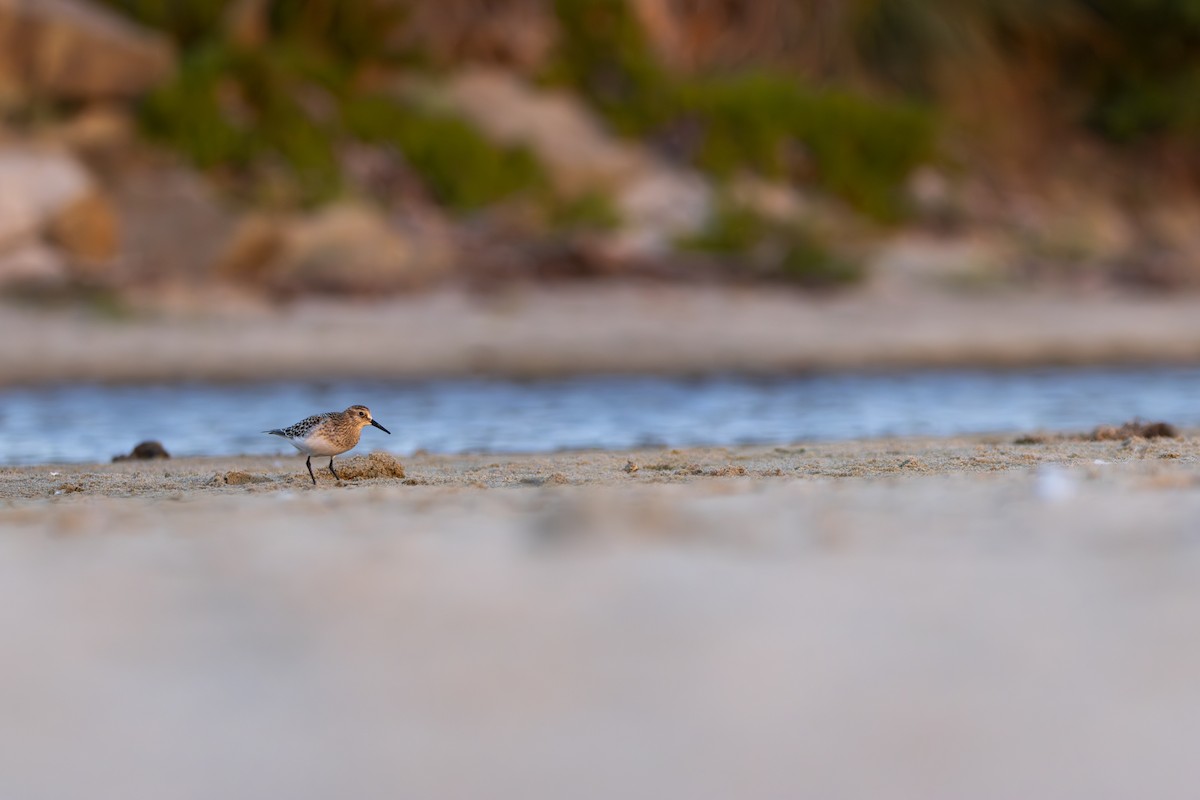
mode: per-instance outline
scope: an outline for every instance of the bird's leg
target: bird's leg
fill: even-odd
[[[315,474],[314,476],[313,471],[311,465],[311,454],[306,460],[306,465],[307,467],[314,486],[316,485]]]
[[[333,464],[333,457],[331,457],[329,464],[329,469],[336,479],[340,481],[342,479],[338,475],[334,469]]]

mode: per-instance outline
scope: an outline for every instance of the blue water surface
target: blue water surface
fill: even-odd
[[[174,456],[294,453],[287,444],[260,431],[285,426],[315,412],[364,403],[394,435],[368,428],[361,449],[407,454],[420,449],[433,452],[547,452],[565,449],[777,443],[873,437],[1087,429],[1140,417],[1189,426],[1200,425],[1200,368],[1147,367],[1002,371],[922,371],[875,374],[829,374],[778,378],[712,377],[695,380],[646,377],[597,377],[533,381],[445,380],[400,382],[280,383],[241,385],[183,384],[139,386],[72,385],[0,390],[0,465],[104,461],[144,439],[159,439]]]

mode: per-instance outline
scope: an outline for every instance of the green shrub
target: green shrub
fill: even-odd
[[[355,138],[368,142],[395,146],[424,181],[435,198],[456,211],[465,212],[475,210],[521,192],[540,189],[547,183],[540,164],[528,149],[519,147],[498,147],[464,120],[447,114],[402,104],[393,99],[381,96],[354,98],[344,106],[344,119],[348,132]]]
[[[1193,136],[1200,133],[1200,71],[1193,71],[1167,77],[1154,77],[1131,75],[1116,77],[1105,85],[1097,98],[1090,115],[1090,121],[1099,130],[1116,142],[1132,142],[1150,135],[1167,133]]]
[[[201,168],[214,170],[250,185],[267,175],[286,184],[273,200],[308,205],[328,200],[340,189],[341,177],[336,151],[339,143],[347,139],[396,146],[435,198],[456,211],[471,211],[524,190],[539,188],[545,181],[540,165],[527,149],[498,147],[461,118],[424,110],[384,96],[349,96],[339,100],[337,79],[322,73],[320,61],[308,63],[277,47],[247,52],[227,47],[208,47],[188,55],[175,81],[153,94],[144,105],[143,120],[147,132],[179,149]]]
[[[772,226],[763,216],[743,206],[723,201],[704,231],[680,239],[677,243],[682,249],[724,255],[743,255],[748,253],[771,234]]]
[[[698,164],[712,174],[724,177],[745,168],[773,178],[797,182],[809,179],[872,217],[894,221],[902,212],[900,189],[910,170],[933,155],[934,127],[931,115],[914,105],[893,101],[880,101],[843,91],[814,91],[787,77],[766,72],[688,82],[680,87],[682,112],[700,126],[700,145],[695,158]]]
[[[1087,27],[1083,11],[1088,0],[857,0],[851,13],[844,16],[845,25],[831,34],[839,40],[836,51],[851,55],[856,63],[836,65],[843,72],[864,69],[877,81],[928,100],[935,99],[939,86],[948,73],[978,72],[1004,68],[1006,59],[1026,62],[1045,53],[1047,45],[1083,32]]]
[[[365,93],[366,75],[398,58],[392,42],[406,5],[390,0],[313,0],[304,4],[270,0],[264,6],[268,40],[253,49],[228,41],[223,22],[230,0],[107,0],[111,5],[172,34],[184,47],[178,76],[144,103],[144,123],[150,134],[182,151],[199,166],[228,176],[239,189],[253,195],[256,181],[270,183],[276,200],[306,204],[324,202],[340,189],[339,144],[347,137],[397,146],[439,201],[466,212],[537,185],[545,179],[528,151],[491,145],[464,121]],[[818,92],[783,74],[763,72],[723,77],[682,78],[668,74],[655,59],[627,0],[554,0],[562,44],[549,75],[578,88],[621,133],[662,141],[680,127],[689,130],[691,145],[676,154],[721,179],[743,169],[794,182],[812,182],[876,218],[893,219],[901,212],[898,189],[909,171],[932,151],[933,126],[929,114],[911,106],[843,92]],[[593,223],[610,225],[615,216],[594,201],[582,204],[551,200],[560,217],[591,214]]]
[[[560,30],[560,43],[555,60],[547,71],[546,79],[575,87],[598,109],[620,133],[636,136],[664,121],[664,112],[669,110],[672,90],[669,79],[651,53],[643,32],[626,0],[555,0],[554,7]]]
[[[231,55],[227,48],[211,46],[200,47],[185,56],[174,81],[160,88],[148,97],[142,109],[142,126],[154,137],[175,145],[196,164],[204,169],[226,164],[244,168],[252,159],[256,143],[241,129],[230,122],[219,101],[219,90],[230,67]]]
[[[396,32],[401,28],[406,16],[406,3],[395,0],[306,0],[302,3],[291,0],[275,0],[268,4],[268,20],[275,39],[298,43],[306,49],[322,53],[327,59],[339,65],[348,73],[356,74],[364,68],[382,66],[401,62],[405,55],[398,50]]]
[[[1053,114],[1065,107],[1083,111],[1072,121],[1086,124],[1115,142],[1128,142],[1165,134],[1187,139],[1200,133],[1200,0],[860,0],[845,35],[860,61],[876,79],[935,100],[939,79],[949,73],[1008,72],[1008,85],[1018,85],[1031,62],[1056,75],[1056,84],[1031,83],[1026,91],[1050,98],[1046,111]]]
[[[335,124],[308,106],[321,105],[310,101],[331,95],[315,64],[308,64],[284,47],[249,50],[219,44],[198,47],[184,57],[175,80],[150,95],[142,109],[143,126],[150,135],[179,149],[199,167],[219,171],[250,195],[257,189],[254,185],[267,172],[283,174],[286,185],[282,190],[283,203],[314,204],[330,199],[339,189],[340,178],[333,138]]]
[[[1086,69],[1076,71],[1091,96],[1090,122],[1100,131],[1116,141],[1132,141],[1149,136],[1167,134],[1191,138],[1200,133],[1200,0],[1091,0],[1089,6],[1103,33],[1106,47],[1099,52],[1078,45],[1068,53]]]
[[[193,34],[202,38],[184,50],[176,78],[149,96],[142,106],[142,126],[155,138],[181,151],[197,166],[220,175],[237,194],[278,205],[313,205],[329,200],[341,190],[342,178],[338,150],[349,138],[396,146],[436,198],[455,210],[470,211],[544,182],[540,167],[526,150],[496,147],[461,119],[419,110],[394,99],[364,94],[361,77],[368,68],[390,63],[389,41],[403,9],[383,0],[316,0],[311,3],[269,2],[267,18],[272,35],[261,47],[246,47],[227,41],[218,22],[225,3],[186,0],[178,5],[141,0],[119,0],[145,22],[161,25],[185,41]]]
[[[231,0],[106,0],[111,5],[142,22],[164,30],[182,46],[180,65],[174,80],[154,92],[142,105],[142,124],[150,135],[184,153],[195,165],[224,176],[235,191],[252,198],[287,205],[311,205],[329,200],[341,189],[341,171],[337,151],[346,133],[340,115],[343,104],[360,94],[364,75],[376,67],[392,65],[399,56],[392,43],[406,6],[389,0],[312,0],[304,3],[270,0],[262,6],[266,40],[256,47],[231,41],[224,22]],[[452,141],[463,141],[461,132],[451,127]]]
[[[862,264],[831,249],[816,232],[803,224],[769,219],[744,206],[725,201],[721,204],[706,230],[698,234],[681,239],[677,244],[681,249],[712,254],[732,265],[735,272],[776,279],[810,288],[828,288],[853,284],[862,280],[865,274]]]
[[[551,193],[544,195],[542,202],[548,209],[548,223],[552,228],[562,231],[586,230],[591,231],[610,231],[619,227],[622,221],[621,216],[609,195],[598,192],[588,192],[577,196],[564,198]]]
[[[576,86],[620,133],[665,141],[673,131],[687,131],[692,144],[676,154],[721,179],[743,169],[790,181],[812,181],[873,217],[892,221],[901,214],[900,187],[911,169],[932,155],[935,129],[932,114],[912,104],[873,98],[847,91],[818,91],[781,72],[757,71],[725,76],[684,77],[669,75],[656,63],[625,0],[557,0],[556,9],[562,33],[559,51],[548,78]]]

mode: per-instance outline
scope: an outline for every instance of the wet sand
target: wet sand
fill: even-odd
[[[1025,473],[1040,466],[1077,468],[1096,479],[1109,467],[1126,478],[1154,479],[1172,466],[1183,476],[1194,461],[1200,475],[1200,438],[1189,436],[1091,441],[1085,435],[1049,433],[947,438],[890,439],[763,446],[570,452],[544,455],[501,454],[445,455],[421,453],[403,459],[380,453],[339,455],[335,462],[341,482],[327,471],[328,459],[313,458],[318,485],[313,486],[301,455],[245,456],[135,460],[114,463],[0,467],[0,501],[19,508],[39,500],[80,503],[96,497],[140,499],[146,501],[217,498],[230,495],[284,493],[289,497],[338,490],[337,497],[364,491],[394,491],[403,497],[405,487],[439,487],[450,491],[574,486],[623,490],[667,484],[715,485],[710,478],[740,478],[745,485],[824,481],[853,478],[898,479],[922,476],[977,476],[990,473]]]
[[[309,481],[301,458],[224,458],[0,469],[0,658],[0,796],[7,798],[646,797],[860,797],[947,798],[1190,796],[1200,772],[1191,753],[1200,725],[1200,438],[1014,444],[1015,436],[532,456],[419,456],[403,459],[404,477]],[[383,465],[360,456],[338,460],[347,476]]]

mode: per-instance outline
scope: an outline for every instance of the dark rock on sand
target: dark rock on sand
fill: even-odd
[[[149,440],[137,444],[129,454],[113,456],[113,463],[130,460],[142,460],[165,459],[170,458],[170,455],[159,441]]]
[[[1179,438],[1179,432],[1175,426],[1166,422],[1144,422],[1135,419],[1119,426],[1102,425],[1086,433],[1063,434],[1057,433],[1032,433],[1022,435],[1013,440],[1015,445],[1041,445],[1064,441],[1121,441],[1133,438]]]
[[[1134,437],[1151,438],[1177,438],[1179,434],[1174,426],[1166,422],[1144,422],[1133,420],[1118,427],[1114,426],[1099,426],[1087,438],[1095,441],[1122,440]]]

